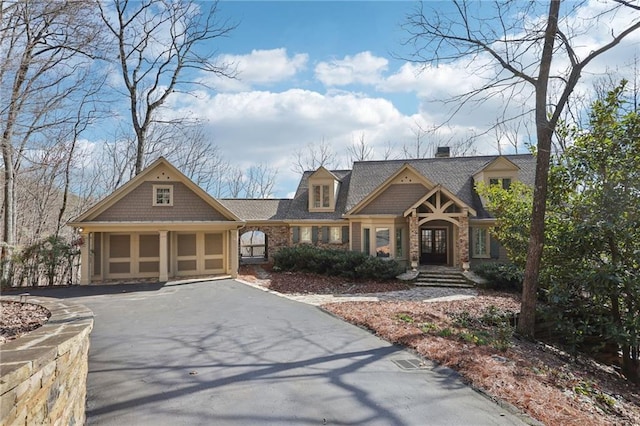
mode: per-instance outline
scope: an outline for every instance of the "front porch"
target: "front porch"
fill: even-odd
[[[416,264],[420,266],[426,265],[468,270],[469,266],[469,216],[476,212],[444,188],[438,185],[403,213],[409,222],[409,255],[412,262],[412,267]]]

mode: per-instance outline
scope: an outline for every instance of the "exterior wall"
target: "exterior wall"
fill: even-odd
[[[361,222],[351,222],[351,250],[357,252],[362,252],[362,241]]]
[[[491,256],[488,258],[470,258],[470,265],[472,269],[482,264],[487,263],[506,262],[510,262],[508,254],[505,248],[502,246],[491,236],[490,239],[490,244],[492,245]],[[469,242],[469,250],[471,250],[471,242]]]
[[[239,233],[240,234],[250,231],[260,231],[264,233],[266,237],[267,251],[267,258],[271,260],[274,254],[278,252],[281,248],[291,246],[291,238],[289,226],[285,225],[256,225],[254,226],[246,226],[241,229]]]
[[[93,246],[86,249],[90,254],[86,260],[91,263],[91,281],[117,280],[157,279],[161,281],[167,281],[169,277],[190,276],[202,276],[229,273],[234,277],[238,269],[233,266],[234,260],[230,253],[230,235],[233,231],[224,230],[212,231],[167,231],[132,233],[92,233]],[[233,238],[238,239],[236,231]],[[113,241],[120,242],[113,246]]]
[[[92,220],[95,221],[125,221],[130,222],[141,221],[145,222],[158,221],[185,221],[189,220],[208,221],[223,221],[227,219],[181,182],[172,181],[161,183],[167,185],[173,185],[173,206],[153,206],[153,185],[159,182],[149,181],[141,184],[126,195],[115,204]]]
[[[401,217],[405,210],[426,194],[427,188],[421,184],[412,183],[410,184],[392,184],[367,205],[357,213],[362,214],[395,214]]]
[[[461,266],[468,270],[470,258],[469,253],[469,221],[468,216],[464,216],[460,218],[460,225],[457,230],[456,248],[456,252],[458,255],[456,261],[454,261],[454,266]]]
[[[2,345],[2,356],[0,363],[2,374],[0,385],[0,424],[5,425],[13,424],[31,425],[40,424],[81,425],[85,423],[86,384],[88,369],[89,336],[93,326],[93,313],[83,306],[48,298],[33,298],[28,301],[43,306],[51,312],[51,316],[46,324],[30,333]],[[4,297],[1,300],[18,300]]]
[[[344,229],[349,227],[347,223],[339,223],[341,224],[321,225],[315,225],[311,224],[305,225],[299,225],[291,226],[290,231],[290,242],[291,246],[296,246],[302,244],[312,245],[317,247],[337,249],[345,250],[349,250],[350,245],[348,235],[345,235]],[[296,241],[296,237],[295,235],[297,231],[301,226],[308,226],[312,228],[312,235],[316,237],[310,241]],[[328,230],[331,227],[339,227],[342,237],[341,242],[333,242],[329,241]]]
[[[452,266],[458,266],[454,265],[455,253],[458,248],[455,241],[454,236],[454,225],[447,221],[441,220],[434,220],[421,224],[419,229],[428,228],[437,228],[446,229],[447,239],[447,265]],[[418,250],[420,253],[420,248],[418,245]]]

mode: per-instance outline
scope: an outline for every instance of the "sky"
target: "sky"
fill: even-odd
[[[410,56],[411,48],[403,44],[409,36],[402,27],[408,14],[415,10],[417,3],[410,1],[259,1],[255,2],[224,0],[218,5],[221,16],[239,24],[225,39],[215,39],[213,45],[219,60],[234,63],[239,73],[235,80],[203,77],[212,90],[199,89],[196,96],[172,96],[167,105],[176,114],[186,114],[203,120],[208,138],[232,164],[243,167],[261,163],[278,170],[273,197],[291,197],[300,177],[292,168],[295,153],[307,150],[309,146],[322,142],[330,146],[340,160],[336,168],[349,168],[347,148],[362,137],[373,150],[372,159],[381,159],[390,146],[393,151],[392,158],[402,157],[402,147],[414,146],[421,129],[430,129],[448,122],[435,134],[422,134],[433,145],[446,145],[478,134],[473,150],[478,154],[498,154],[498,144],[503,153],[515,153],[516,149],[505,136],[515,139],[518,152],[526,152],[529,139],[524,129],[508,131],[504,137],[487,131],[496,121],[505,107],[499,96],[482,105],[464,108],[452,118],[449,113],[455,105],[438,102],[472,88],[483,78],[482,74],[466,60],[425,68],[402,59]],[[612,53],[595,62],[584,75],[579,90],[592,94],[592,82],[612,70],[623,75],[630,70],[640,37],[634,34]],[[586,52],[609,36],[611,24],[615,28],[624,17],[613,16],[600,28],[591,29],[580,38],[580,52]],[[584,7],[573,11],[576,19],[598,8],[601,2],[588,2]],[[427,6],[446,13],[451,7],[451,2],[427,2]],[[513,102],[519,95],[509,94]],[[486,9],[488,2],[477,4]]]

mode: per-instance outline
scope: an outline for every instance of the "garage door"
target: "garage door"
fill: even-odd
[[[198,232],[194,233],[176,233],[176,251],[175,255],[176,263],[176,275],[181,276],[188,276],[224,273],[225,269],[225,234],[221,232]]]

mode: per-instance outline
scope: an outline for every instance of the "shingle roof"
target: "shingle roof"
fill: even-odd
[[[346,211],[345,209],[348,192],[350,190],[351,170],[330,170],[340,181],[338,192],[338,197],[336,201],[336,207],[334,212],[308,212],[308,178],[315,172],[309,171],[304,173],[297,188],[296,193],[290,204],[289,211],[287,215],[288,219],[293,220],[299,219],[304,220],[333,220],[342,219],[342,214]]]
[[[338,220],[405,165],[409,164],[434,184],[440,184],[477,211],[479,217],[489,217],[474,189],[473,176],[500,156],[488,156],[431,158],[426,159],[390,160],[354,162],[352,170],[330,170],[340,181],[338,196],[334,212],[308,212],[308,179],[315,171],[308,171],[303,174],[293,199],[225,199],[217,200],[242,220]],[[520,181],[528,185],[533,185],[535,176],[535,158],[532,154],[504,155],[520,169],[518,175]]]
[[[382,184],[405,164],[409,164],[435,184],[441,184],[464,202],[478,210],[482,210],[479,200],[473,188],[473,175],[498,157],[499,156],[456,157],[435,158],[411,160],[394,160],[355,162],[353,167],[348,199],[346,205],[346,211],[350,210]],[[520,155],[506,155],[507,158],[520,168],[519,175],[519,180],[528,185],[533,185],[535,173],[535,159],[530,153]]]
[[[218,201],[242,220],[285,220],[289,205],[292,200],[288,199],[219,199]]]

